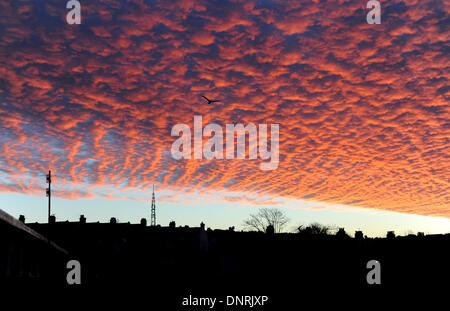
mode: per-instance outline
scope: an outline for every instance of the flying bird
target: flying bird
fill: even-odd
[[[208,104],[211,104],[217,102],[221,102],[218,100],[211,100],[204,96],[201,96],[208,101]]]

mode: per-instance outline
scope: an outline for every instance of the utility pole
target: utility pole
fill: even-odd
[[[46,176],[46,181],[48,184],[48,188],[46,188],[46,195],[48,198],[48,224],[50,224],[51,206],[51,172],[49,169],[49,173]]]
[[[47,234],[48,246],[47,257],[46,274],[45,278],[47,283],[50,284],[51,282],[51,259],[52,259],[51,252],[50,228],[51,202],[51,172],[49,169],[49,173],[46,176],[46,183],[48,183],[48,188],[46,188],[46,195],[48,198],[48,215]]]
[[[154,184],[153,186],[152,202],[151,207],[151,226],[156,226],[156,210],[155,197]]]

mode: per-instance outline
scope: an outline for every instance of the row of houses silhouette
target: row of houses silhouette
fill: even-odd
[[[19,221],[1,210],[0,231],[2,238],[7,237],[6,242],[1,244],[0,280],[10,286],[45,286],[57,288],[72,288],[66,283],[67,262],[74,259],[80,261],[82,280],[81,288],[93,289],[114,287],[145,288],[156,292],[162,298],[166,292],[176,296],[189,291],[208,292],[212,288],[219,292],[233,288],[233,293],[248,289],[285,297],[292,289],[288,284],[293,281],[310,288],[340,284],[349,288],[367,288],[366,275],[366,262],[374,259],[380,261],[383,273],[383,287],[394,287],[420,282],[435,282],[438,275],[448,272],[449,255],[441,251],[449,246],[450,234],[396,236],[391,230],[385,238],[367,238],[358,230],[353,239],[342,228],[332,235],[315,235],[305,230],[300,233],[274,233],[270,227],[264,232],[250,232],[236,231],[233,226],[226,230],[206,228],[202,222],[199,227],[178,226],[173,221],[167,226],[149,226],[144,218],[137,224],[119,222],[113,217],[108,223],[90,222],[82,215],[78,221],[57,221],[54,216],[50,218],[50,223],[25,223],[25,217],[21,216]],[[427,269],[417,269],[426,265]]]
[[[345,230],[345,228],[339,228],[335,235],[342,238],[350,238],[350,237]],[[368,238],[359,230],[354,232],[354,238],[359,240]],[[300,232],[306,235],[314,235],[310,227],[306,227]],[[417,235],[410,233],[408,235],[409,238],[416,237],[424,237],[426,233],[422,232],[417,232]],[[396,236],[394,231],[387,231],[386,236],[387,239],[394,239]],[[85,215],[80,215],[78,224],[86,224],[87,221]],[[275,234],[273,226],[269,225],[266,229],[266,234]],[[39,228],[46,224],[40,224],[36,222],[34,223],[28,223],[28,226]],[[140,226],[147,227],[147,218],[141,218],[140,222]],[[51,224],[56,223],[56,215],[51,215],[49,219]],[[115,217],[111,217],[109,223],[110,224],[117,224],[118,222]],[[168,227],[173,229],[177,227],[174,221],[171,221],[168,226]],[[22,223],[25,223],[25,216],[20,214],[19,219]],[[202,221],[199,228],[205,231],[205,225]],[[229,227],[228,231],[235,231],[235,226]],[[78,223],[76,222],[69,222],[67,219],[66,221],[60,222],[65,224],[70,223]],[[165,228],[160,225],[155,225],[151,227],[161,228]],[[182,228],[191,228],[186,225]],[[98,220],[95,224],[101,224]],[[133,225],[129,222],[127,222],[128,225]],[[211,231],[211,228],[208,228],[208,231]],[[181,226],[178,227],[181,228]]]

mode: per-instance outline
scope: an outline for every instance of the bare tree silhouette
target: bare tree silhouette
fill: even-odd
[[[313,223],[308,226],[299,225],[298,229],[297,229],[299,233],[309,235],[326,235],[331,233],[332,229],[331,227],[317,223]]]
[[[274,232],[277,233],[282,232],[282,231],[286,225],[290,220],[289,219],[284,212],[278,209],[274,208],[262,208],[255,214],[251,214],[248,219],[244,220],[244,225],[247,229],[251,230],[255,230],[261,232],[265,232],[267,227],[270,225],[274,227]]]

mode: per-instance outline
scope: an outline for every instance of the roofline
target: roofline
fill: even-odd
[[[48,239],[29,227],[1,209],[0,210],[0,221],[3,221],[12,226],[20,230],[25,232],[30,235],[46,243],[48,243],[53,247],[59,251],[67,255],[68,253],[67,251]]]

